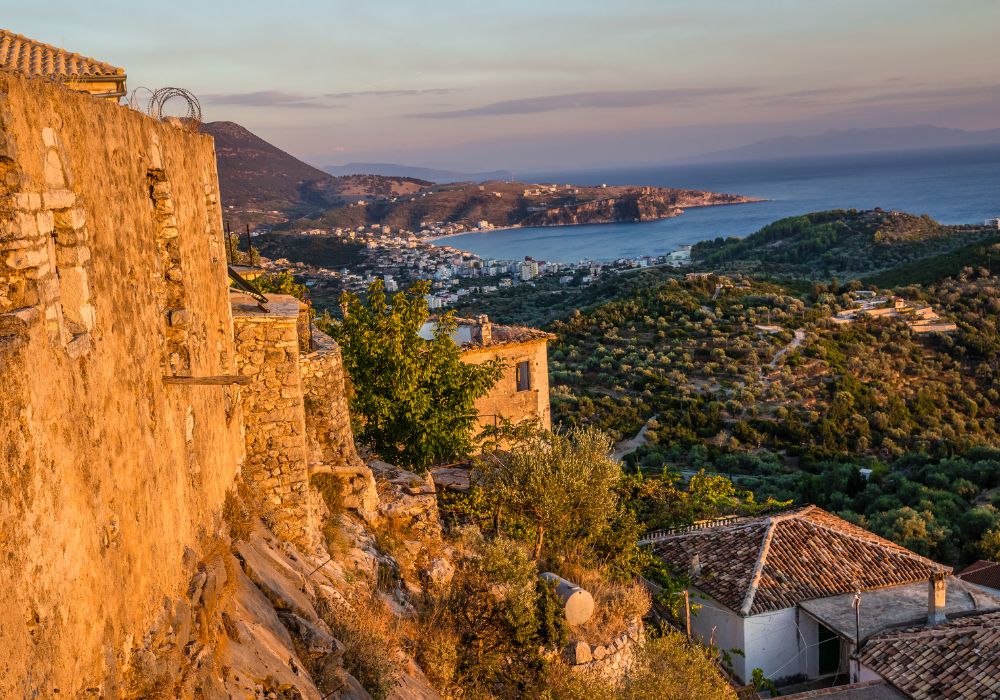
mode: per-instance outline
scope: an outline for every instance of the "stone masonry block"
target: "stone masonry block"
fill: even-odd
[[[84,210],[79,207],[74,207],[64,211],[55,212],[55,222],[57,227],[61,229],[67,228],[76,230],[81,229],[86,225],[86,215]]]
[[[36,216],[37,224],[39,235],[45,236],[50,234],[54,229],[54,216],[52,211],[41,211]]]
[[[46,148],[54,148],[57,144],[57,140],[55,130],[50,127],[44,127],[41,133],[43,142]]]
[[[59,209],[66,209],[75,205],[76,201],[76,196],[71,190],[65,189],[47,190],[42,196],[45,208],[54,210]]]
[[[53,188],[63,188],[67,185],[62,164],[58,154],[54,149],[50,149],[46,155],[44,170],[44,179],[47,186]]]
[[[18,269],[35,268],[47,260],[47,250],[43,247],[37,247],[28,249],[14,251],[7,256],[6,265],[11,268]]]
[[[25,212],[19,212],[15,217],[15,224],[14,226],[16,238],[33,238],[38,236],[38,223],[36,215]]]

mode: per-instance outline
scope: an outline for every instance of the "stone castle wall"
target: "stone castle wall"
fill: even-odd
[[[233,309],[238,372],[252,381],[243,390],[243,410],[245,423],[246,457],[243,474],[262,498],[268,519],[278,535],[301,544],[305,544],[306,492],[308,485],[308,471],[303,390],[299,372],[299,337],[298,332],[299,302],[291,296],[271,295],[266,312],[247,296],[234,296]]]
[[[151,119],[127,108],[47,82],[0,71],[0,460],[0,649],[0,697],[112,697],[133,650],[162,613],[165,599],[182,597],[196,557],[184,556],[185,548],[206,546],[220,526],[220,509],[244,455],[238,386],[177,384],[167,380],[179,376],[224,377],[235,374],[234,354],[213,140]]]
[[[305,419],[310,468],[310,473],[326,472],[336,475],[346,484],[344,506],[357,510],[369,521],[376,517],[379,501],[372,471],[360,458],[356,450],[347,399],[347,388],[341,351],[335,340],[315,329],[311,329],[311,351],[300,357],[300,373],[304,393]]]

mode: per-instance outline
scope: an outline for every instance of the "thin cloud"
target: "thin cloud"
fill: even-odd
[[[340,100],[343,99],[350,99],[360,97],[394,97],[424,95],[442,95],[451,94],[459,91],[458,89],[450,88],[433,88],[431,89],[407,89],[385,90],[374,90],[347,92],[329,93],[324,96],[327,98]]]
[[[707,98],[750,92],[755,88],[745,87],[726,87],[722,88],[689,88],[625,91],[609,91],[578,93],[503,101],[469,109],[411,114],[410,117],[440,119],[482,116],[498,116],[522,114],[531,114],[564,110],[588,108],[609,109],[681,104]]]
[[[243,93],[215,94],[204,95],[202,99],[208,104],[253,107],[277,107],[315,109],[342,108],[342,105],[332,105],[321,102],[319,97],[302,95],[280,91],[269,90]]]

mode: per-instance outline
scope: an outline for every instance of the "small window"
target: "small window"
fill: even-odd
[[[527,391],[531,389],[530,362],[528,361],[521,361],[516,366],[516,377],[517,391]]]

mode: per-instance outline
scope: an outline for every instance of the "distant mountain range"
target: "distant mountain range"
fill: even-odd
[[[499,170],[488,172],[469,173],[387,163],[349,163],[345,165],[323,167],[324,171],[335,176],[362,175],[362,174],[395,177],[409,177],[437,183],[466,182],[481,182],[510,180],[514,177],[511,172],[504,170]]]
[[[808,136],[785,136],[761,141],[740,147],[707,153],[691,160],[699,162],[721,162],[730,161],[840,155],[877,152],[949,148],[1000,144],[1000,129],[972,131],[921,125],[920,126],[838,130],[832,129],[820,134]]]

